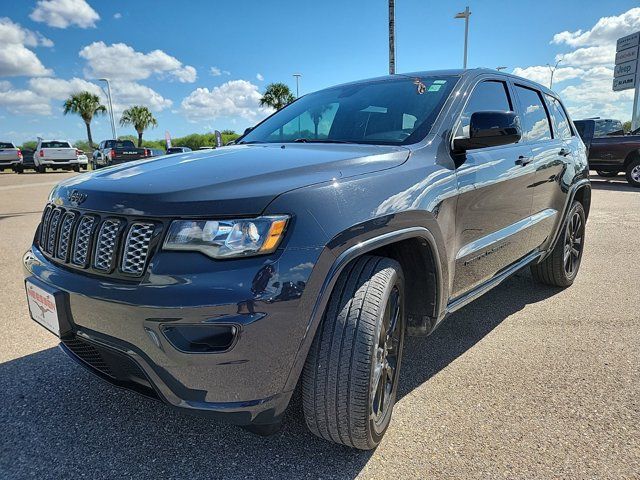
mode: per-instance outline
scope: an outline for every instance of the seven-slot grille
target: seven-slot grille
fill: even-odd
[[[115,270],[129,276],[139,276],[143,274],[149,257],[151,244],[157,224],[152,222],[135,221],[130,223],[122,218],[100,218],[96,215],[82,213],[48,205],[43,214],[38,242],[42,251],[57,261],[81,268],[90,268],[99,273],[111,273]]]

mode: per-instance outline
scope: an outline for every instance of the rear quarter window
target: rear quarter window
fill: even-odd
[[[0,142],[0,148],[5,149],[10,149],[15,148],[13,144],[9,143]]]
[[[559,138],[567,140],[571,138],[573,134],[570,125],[570,123],[562,105],[559,100],[554,97],[545,94],[551,117],[554,135],[555,138]]]
[[[551,129],[547,112],[539,92],[535,90],[517,84],[515,87],[520,103],[521,109],[520,113],[522,121],[523,137],[523,141],[539,141],[551,139]]]

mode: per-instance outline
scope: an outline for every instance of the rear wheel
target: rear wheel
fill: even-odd
[[[401,267],[396,261],[382,257],[366,255],[351,263],[341,275],[332,293],[323,322],[319,327],[305,365],[302,384],[304,413],[307,425],[314,434],[327,440],[364,450],[373,449],[379,444],[390,422],[397,391],[405,328],[404,307],[404,280]]]
[[[640,159],[636,159],[631,161],[626,170],[626,178],[629,184],[635,187],[640,187]]]
[[[615,171],[608,171],[596,170],[596,172],[599,176],[607,178],[614,177],[618,176],[619,172]]]
[[[584,246],[586,217],[582,204],[576,201],[572,205],[562,232],[552,252],[540,263],[531,266],[532,276],[539,282],[553,286],[566,287],[571,286],[577,275],[580,265]]]
[[[14,167],[14,172],[20,174],[22,174],[24,171],[24,169],[22,165],[21,165]]]
[[[73,171],[78,172],[80,172],[80,167],[81,166],[77,165],[73,167]]]
[[[42,165],[37,165],[35,169],[37,173],[45,173],[46,171],[46,167]]]

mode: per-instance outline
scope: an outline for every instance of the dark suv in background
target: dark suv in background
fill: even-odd
[[[179,408],[219,415],[262,434],[277,430],[296,385],[302,389],[305,419],[311,431],[325,439],[362,449],[375,448],[388,427],[396,397],[405,334],[429,334],[446,317],[527,265],[538,282],[563,287],[572,285],[580,265],[591,195],[585,148],[557,95],[536,83],[490,70],[414,72],[351,83],[308,94],[263,121],[231,147],[169,156],[115,167],[67,180],[53,189],[30,250],[24,256],[27,296],[32,317],[61,338],[61,349],[98,376]]]
[[[604,177],[616,177],[620,172],[624,172],[628,183],[636,187],[640,187],[640,135],[636,133],[625,135],[621,121],[617,120],[596,118],[592,119],[578,120],[574,122],[577,130],[587,147],[590,168],[597,171],[598,175]]]

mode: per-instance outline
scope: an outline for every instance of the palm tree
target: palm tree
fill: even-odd
[[[80,115],[86,125],[88,141],[90,147],[93,148],[92,138],[90,124],[94,115],[106,113],[106,107],[100,103],[100,100],[98,96],[87,91],[81,91],[72,94],[63,104],[64,107],[63,114],[74,113]]]
[[[260,106],[268,106],[279,110],[296,99],[287,85],[283,83],[272,83],[267,86],[264,94],[260,101]]]
[[[120,120],[120,126],[133,125],[138,134],[138,147],[142,147],[143,132],[150,127],[157,127],[157,121],[151,112],[147,107],[137,105],[129,108],[124,111]]]

